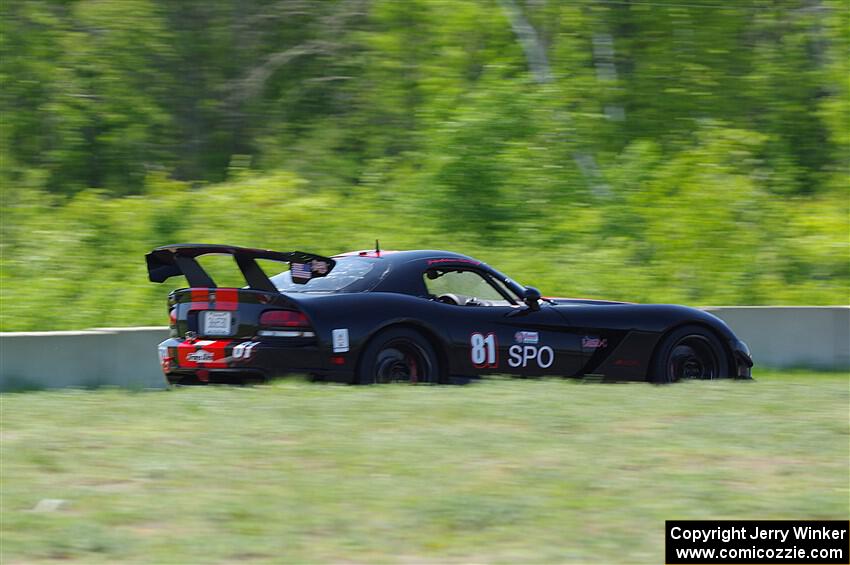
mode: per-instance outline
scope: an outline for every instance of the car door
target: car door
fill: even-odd
[[[506,374],[516,376],[572,376],[579,373],[583,363],[580,337],[565,326],[564,318],[545,302],[536,311],[521,302],[484,271],[472,268],[450,268],[425,273],[425,283],[443,327],[447,329],[451,344],[449,355],[450,373],[459,375]]]

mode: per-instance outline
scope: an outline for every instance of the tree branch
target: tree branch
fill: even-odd
[[[513,0],[499,0],[502,9],[508,19],[515,34],[523,49],[530,69],[535,77],[536,81],[542,83],[549,82],[551,78],[549,63],[545,50],[535,29],[526,19],[520,9]]]

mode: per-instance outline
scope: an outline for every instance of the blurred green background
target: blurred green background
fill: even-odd
[[[69,390],[3,395],[0,489],[0,555],[4,563],[161,564],[315,563],[344,564],[663,564],[665,519],[846,519],[848,515],[848,390],[846,373],[768,372],[757,367],[755,382],[721,380],[684,382],[667,387],[632,384],[597,384],[561,379],[492,379],[464,387],[389,385],[350,387],[283,380],[257,387],[180,387],[168,393]]]
[[[386,0],[183,1],[121,0],[39,1],[6,0],[0,4],[2,242],[0,330],[53,329],[165,323],[165,286],[148,283],[142,254],[158,244],[194,241],[332,253],[370,247],[377,236],[385,248],[446,248],[475,255],[548,294],[692,304],[848,304],[849,300],[850,11],[845,0],[720,1]]]

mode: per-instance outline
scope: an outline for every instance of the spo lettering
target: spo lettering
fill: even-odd
[[[534,362],[539,368],[544,369],[548,368],[554,363],[554,351],[550,346],[520,345],[512,345],[509,349],[509,356],[508,363],[511,367],[516,368],[520,367],[524,368],[528,366],[529,362]]]

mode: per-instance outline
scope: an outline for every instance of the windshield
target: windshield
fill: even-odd
[[[365,290],[372,286],[366,282],[367,275],[373,270],[377,263],[374,259],[370,259],[358,257],[341,257],[336,259],[336,265],[326,276],[312,279],[303,284],[293,283],[290,271],[285,271],[274,276],[270,279],[280,292],[359,292]],[[368,277],[372,280],[376,277]]]

